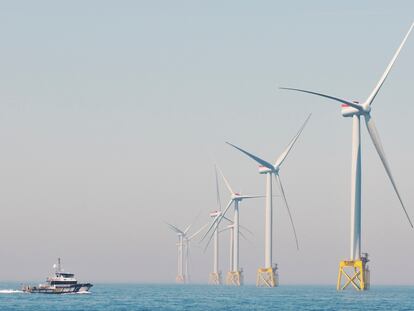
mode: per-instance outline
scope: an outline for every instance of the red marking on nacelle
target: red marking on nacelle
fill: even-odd
[[[342,109],[343,108],[350,107],[348,104],[341,104]]]

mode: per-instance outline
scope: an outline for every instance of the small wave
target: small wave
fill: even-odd
[[[81,291],[77,292],[77,294],[91,294],[91,292],[89,291]]]
[[[18,293],[22,293],[24,292],[20,290],[6,289],[2,289],[1,291],[0,289],[0,294],[11,294]]]

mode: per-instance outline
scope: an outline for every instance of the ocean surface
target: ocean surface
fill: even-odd
[[[251,285],[246,285],[239,288],[223,286],[218,287],[205,285],[161,285],[129,284],[97,284],[91,289],[90,293],[57,295],[28,294],[17,291],[19,284],[13,283],[0,283],[0,311],[16,310],[35,311],[86,310],[91,311],[106,310],[110,311],[125,310],[267,310],[407,310],[414,310],[414,286],[374,286],[367,292],[358,292],[351,290],[337,292],[334,286],[281,286],[277,288],[257,288]]]

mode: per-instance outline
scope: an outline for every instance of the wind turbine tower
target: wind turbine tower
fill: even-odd
[[[266,193],[265,216],[265,266],[258,269],[256,285],[259,287],[263,286],[266,287],[274,287],[278,285],[277,264],[273,263],[273,206],[272,199],[273,195],[272,191],[272,176],[273,174],[279,187],[280,193],[283,199],[284,204],[288,212],[295,238],[297,249],[298,247],[298,242],[296,232],[291,214],[287,202],[279,173],[281,166],[303,130],[311,115],[309,115],[297,134],[295,135],[290,143],[276,161],[274,165],[228,142],[228,144],[237,149],[255,161],[259,164],[259,173],[266,175]]]
[[[186,283],[186,278],[184,272],[184,239],[185,233],[173,225],[172,225],[168,223],[167,224],[170,228],[170,229],[176,233],[178,238],[177,247],[177,270],[176,283],[182,284]]]
[[[222,283],[222,275],[220,270],[219,269],[219,228],[217,227],[214,231],[213,236],[214,234],[213,241],[213,272],[210,273],[209,278],[209,284],[216,285],[221,285]],[[210,213],[210,217],[216,218],[221,212],[222,211],[215,211]]]
[[[371,114],[373,101],[381,88],[401,50],[414,26],[413,23],[380,79],[366,100],[362,103],[347,100],[316,92],[301,89],[289,88],[280,88],[283,89],[297,91],[319,96],[341,103],[341,112],[343,117],[348,117],[352,118],[352,151],[351,174],[351,208],[350,259],[340,261],[337,282],[337,290],[342,290],[351,285],[357,290],[365,290],[369,288],[369,282],[370,272],[368,266],[368,255],[361,252],[361,165],[361,136],[360,129],[361,117],[363,117],[369,134],[383,165],[410,225],[413,227],[413,225],[402,200],[393,177],[378,133]],[[343,285],[342,281],[343,277],[345,281]]]
[[[214,231],[213,236],[214,236],[213,247],[213,272],[210,273],[209,278],[209,284],[214,285],[222,285],[222,277],[221,272],[219,269],[219,227],[217,226]],[[216,202],[218,210],[211,212],[209,216],[213,218],[213,220],[221,214],[221,203],[219,187],[217,172],[217,168],[215,164],[215,175],[216,197]]]

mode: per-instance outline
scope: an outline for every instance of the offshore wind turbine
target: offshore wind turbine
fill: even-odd
[[[293,138],[287,147],[277,159],[274,165],[237,146],[227,142],[228,144],[237,149],[255,161],[259,164],[259,174],[266,174],[266,190],[265,225],[265,266],[258,269],[256,286],[274,287],[278,285],[277,264],[273,264],[273,244],[272,240],[273,236],[273,213],[272,196],[273,198],[272,189],[272,176],[273,174],[279,187],[280,193],[283,199],[284,204],[288,212],[294,235],[297,249],[299,249],[297,236],[291,213],[287,201],[279,174],[279,171],[284,161],[293,147],[303,130],[311,115],[311,113],[306,119],[304,123],[301,127],[298,132]]]
[[[221,233],[229,229],[230,233],[229,254],[230,258],[229,271],[234,271],[233,267],[234,259],[234,246],[233,248],[234,240],[234,223],[223,214],[223,218],[230,223],[225,229],[220,230],[219,225],[216,226],[213,232],[213,272],[210,273],[209,278],[209,284],[216,285],[222,285],[222,278],[221,271],[219,268],[219,238]],[[219,185],[217,173],[217,167],[215,164],[215,166],[216,197],[218,210],[211,212],[209,216],[213,218],[213,221],[217,219],[222,215],[221,201],[220,196]],[[249,231],[250,233],[252,232],[243,226],[240,226],[240,228]],[[240,231],[240,236],[246,239],[242,231]],[[211,240],[206,244],[206,250]]]
[[[414,26],[413,23],[391,60],[380,79],[366,100],[362,103],[355,101],[351,101],[324,94],[306,90],[293,88],[281,88],[281,89],[297,91],[319,96],[341,103],[341,112],[343,117],[352,117],[352,152],[351,175],[351,230],[350,259],[341,261],[339,267],[337,283],[337,289],[341,290],[352,284],[356,290],[364,290],[369,288],[369,269],[367,265],[368,259],[367,254],[361,254],[361,140],[360,126],[361,117],[364,117],[365,123],[369,134],[383,165],[409,223],[413,227],[411,220],[407,212],[398,190],[392,174],[377,130],[371,115],[372,105],[375,98],[386,79],[408,37]],[[345,269],[352,270],[352,276],[348,275]],[[344,276],[346,281],[342,286],[342,276]]]
[[[176,282],[181,284],[185,283],[189,283],[190,279],[189,270],[189,259],[190,241],[194,238],[204,230],[208,224],[206,224],[200,228],[197,232],[189,236],[188,237],[188,232],[192,225],[191,223],[185,230],[181,230],[172,224],[166,223],[172,231],[176,233],[178,237],[177,247],[178,253]]]
[[[222,277],[221,272],[219,268],[219,227],[217,226],[213,233],[214,238],[213,245],[213,272],[210,273],[209,278],[209,284],[218,285],[222,285]],[[218,210],[214,211],[210,213],[210,217],[217,218],[221,213],[221,204],[219,187],[218,180],[217,171],[217,167],[215,166],[215,172],[216,194],[216,201]]]
[[[239,286],[243,284],[243,271],[240,266],[240,259],[239,261],[240,253],[239,247],[240,241],[240,232],[239,209],[239,203],[245,199],[255,198],[259,198],[263,196],[251,196],[241,195],[240,193],[233,191],[228,181],[221,170],[219,169],[221,175],[234,203],[233,208],[233,220],[231,230],[231,236],[233,239],[231,242],[231,258],[234,260],[227,275],[227,285],[232,285]],[[222,214],[220,219],[218,219],[218,223],[223,219],[228,209],[228,207]]]
[[[186,277],[184,273],[184,238],[186,233],[189,229],[189,227],[186,228],[186,230],[182,231],[172,224],[166,223],[169,227],[170,229],[176,233],[178,238],[177,247],[177,271],[176,282],[179,283],[186,283]]]
[[[263,196],[242,195],[241,193],[233,191],[229,183],[220,169],[219,170],[221,175],[230,193],[230,200],[224,211],[217,214],[213,222],[210,227],[207,231],[204,236],[205,237],[214,226],[216,232],[220,223],[225,216],[230,207],[233,205],[233,209],[234,213],[232,224],[232,235],[233,239],[231,242],[231,257],[233,258],[233,262],[231,266],[231,270],[228,272],[226,280],[227,285],[232,285],[239,286],[243,284],[243,271],[240,267],[239,258],[239,238],[240,234],[239,211],[239,206],[240,202],[246,199],[259,198]]]

